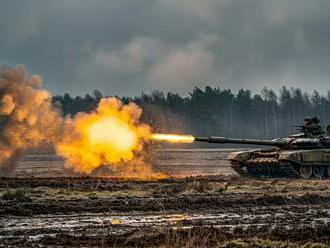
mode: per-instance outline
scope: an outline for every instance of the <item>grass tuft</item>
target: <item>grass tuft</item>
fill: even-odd
[[[26,188],[18,188],[20,189],[12,190],[8,190],[2,195],[2,199],[5,200],[10,201],[27,202],[31,202],[32,200],[28,191]]]

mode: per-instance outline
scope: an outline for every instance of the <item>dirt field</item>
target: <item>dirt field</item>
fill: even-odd
[[[152,163],[155,170],[169,174],[175,177],[197,176],[204,175],[232,175],[236,173],[231,169],[227,160],[226,159],[227,153],[234,150],[232,149],[162,149],[160,150],[156,150],[152,156]],[[75,174],[71,171],[64,169],[64,163],[61,158],[53,154],[47,152],[42,154],[38,153],[30,153],[21,157],[17,163],[15,173],[12,177],[62,177],[81,177],[80,174]],[[95,173],[96,176],[103,174]]]
[[[11,177],[1,177],[0,182],[0,247],[56,247],[60,246],[75,247],[121,247],[125,246],[134,247],[277,247],[330,247],[330,181],[277,179],[257,180],[237,177],[230,168],[225,160],[228,150],[164,150],[159,153],[155,165],[158,170],[182,177],[148,181],[131,181],[106,177],[81,177],[68,173],[62,168],[63,162],[58,158],[52,155],[29,154],[18,163],[17,173]]]

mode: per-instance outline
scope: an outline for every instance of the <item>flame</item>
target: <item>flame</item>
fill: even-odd
[[[174,143],[190,143],[194,142],[195,138],[193,136],[189,135],[185,135],[169,134],[153,133],[155,134],[151,134],[151,139],[153,140],[164,141]]]
[[[62,140],[56,146],[57,153],[64,157],[66,167],[74,169],[75,171],[88,174],[103,165],[107,165],[113,169],[119,169],[125,170],[124,166],[133,165],[132,161],[137,160],[139,169],[136,174],[140,172],[149,173],[151,169],[141,167],[139,152],[142,151],[144,142],[150,135],[149,127],[138,122],[141,115],[141,109],[133,103],[125,105],[115,98],[105,98],[100,101],[96,111],[89,113],[79,113],[73,118],[66,118],[64,133]]]

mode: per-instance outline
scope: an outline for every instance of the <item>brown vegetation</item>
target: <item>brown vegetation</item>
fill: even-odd
[[[328,207],[330,203],[330,190],[329,181],[276,179],[268,180],[257,180],[216,176],[203,177],[178,178],[148,181],[130,181],[111,178],[36,178],[0,178],[0,237],[22,237],[18,239],[3,238],[1,243],[17,246],[38,245],[46,247],[66,246],[127,247],[271,247],[326,247],[329,243],[330,224],[325,221],[329,216]],[[4,228],[9,220],[9,226],[24,225],[25,229],[12,229]],[[30,223],[40,223],[44,225],[43,229],[36,228]],[[65,230],[67,222],[74,226]],[[27,238],[35,235],[39,236],[37,240]],[[144,223],[143,217],[150,219]],[[79,227],[83,223],[89,223],[88,225]],[[126,215],[128,223],[124,222]],[[117,220],[114,216],[119,216]]]

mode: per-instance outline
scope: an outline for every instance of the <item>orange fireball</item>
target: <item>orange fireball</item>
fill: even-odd
[[[77,172],[90,173],[97,168],[103,165],[115,167],[121,163],[131,161],[135,158],[135,154],[142,150],[145,139],[150,136],[150,130],[148,126],[139,123],[139,119],[141,114],[141,110],[136,104],[132,103],[124,105],[116,98],[106,98],[101,100],[95,112],[89,113],[78,113],[73,119],[69,118],[66,119],[64,135],[62,139],[56,146],[56,152],[65,158],[65,164],[67,168],[72,168]]]

